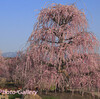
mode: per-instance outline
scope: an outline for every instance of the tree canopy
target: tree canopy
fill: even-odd
[[[18,65],[16,71],[16,76],[18,71],[20,71],[20,78],[22,77],[24,80],[24,87],[33,89],[37,87],[38,89],[45,90],[49,90],[52,86],[56,89],[63,91],[65,90],[68,85],[71,88],[81,88],[87,90],[100,89],[100,68],[96,60],[95,56],[95,52],[98,53],[99,43],[99,42],[95,36],[90,32],[88,32],[88,25],[85,14],[74,5],[68,5],[54,4],[50,6],[41,10],[38,16],[37,21],[34,27],[34,29],[28,40],[29,44],[29,45],[26,52],[22,58],[21,57],[22,62]]]

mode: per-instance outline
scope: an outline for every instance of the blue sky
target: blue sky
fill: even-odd
[[[51,0],[0,0],[0,50],[3,52],[12,52],[20,50],[24,47],[33,29],[33,26],[36,21],[36,19],[37,15],[42,8],[43,7],[45,7],[45,4],[58,3],[65,4],[69,4],[73,3],[77,1],[77,3],[76,4],[79,9],[84,9],[85,13],[86,13],[87,19],[89,23],[89,30],[93,32],[97,37],[100,41],[100,33],[99,35],[100,29],[100,0],[53,0],[55,1]]]

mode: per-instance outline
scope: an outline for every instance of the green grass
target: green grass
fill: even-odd
[[[41,99],[61,99],[59,97],[51,96],[46,96]]]
[[[10,94],[9,97],[9,99],[21,98],[22,96],[23,95],[16,94],[12,95],[14,94]]]

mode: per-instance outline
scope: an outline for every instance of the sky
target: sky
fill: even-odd
[[[89,31],[93,32],[95,36],[96,36],[99,41],[100,39],[100,30],[99,32],[100,26],[100,0],[53,0],[55,1],[51,0],[0,0],[0,51],[3,52],[15,52],[21,50],[25,47],[27,41],[33,30],[33,27],[36,21],[39,11],[43,8],[48,4],[56,3],[59,4],[72,4],[76,2],[76,6],[81,10],[85,12],[89,26]]]

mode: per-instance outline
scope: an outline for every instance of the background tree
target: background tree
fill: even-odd
[[[25,56],[24,64],[22,67],[18,65],[17,69],[22,69],[22,71],[25,83],[25,88],[31,88],[37,87],[40,89],[45,90],[49,90],[52,86],[56,89],[63,91],[65,90],[68,85],[72,88],[82,88],[86,90],[99,89],[100,89],[100,77],[99,66],[96,61],[96,59],[94,56],[95,52],[98,53],[99,43],[99,42],[93,34],[93,33],[87,31],[87,21],[85,15],[81,10],[77,9],[75,5],[69,5],[53,4],[47,8],[42,9],[39,14],[38,17],[37,22],[34,27],[34,29],[28,41],[29,42],[29,46],[26,51]]]
[[[6,64],[6,61],[4,57],[3,58],[0,52],[0,86],[1,88],[5,87],[6,83],[6,82],[9,78],[8,66],[7,68]]]
[[[7,78],[9,75],[8,76],[9,72],[8,74],[8,69],[6,65],[6,61],[4,57],[3,58],[0,52],[0,79],[2,77]]]

